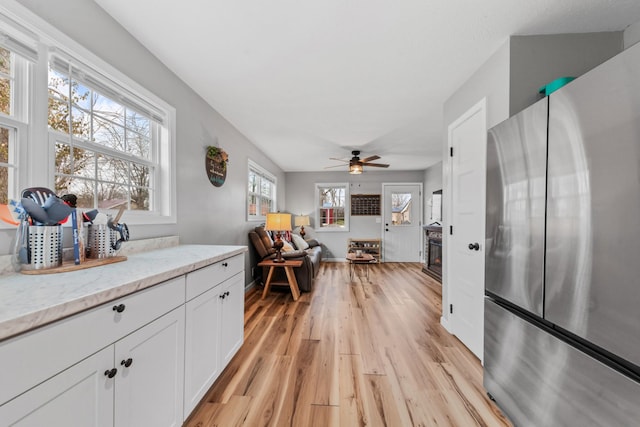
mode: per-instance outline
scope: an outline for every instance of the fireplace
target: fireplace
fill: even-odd
[[[438,281],[441,282],[442,274],[442,230],[441,226],[430,225],[423,227],[426,235],[425,244],[425,262],[423,266],[423,272],[424,272]]]

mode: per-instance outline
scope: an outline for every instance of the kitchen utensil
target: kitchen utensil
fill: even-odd
[[[98,214],[98,210],[95,209],[87,212],[85,212],[83,214],[83,218],[85,222],[93,223],[93,222]]]
[[[16,234],[14,249],[14,256],[18,264],[29,264],[27,244],[28,246],[28,222],[26,217],[22,220],[21,220],[17,229]],[[21,268],[17,268],[18,270]]]
[[[128,241],[129,239],[129,233],[128,226],[124,223],[116,225],[116,229],[120,234],[120,238],[112,244],[112,248],[116,251],[120,249],[122,242]]]
[[[124,213],[125,207],[124,205],[120,206],[120,207],[116,216],[113,220],[109,219],[107,223],[108,227],[112,229],[117,231],[116,225],[117,226],[122,215]]]
[[[48,215],[44,208],[33,199],[29,197],[22,197],[21,202],[22,206],[26,212],[37,224],[35,225],[43,225],[47,223],[49,219]]]
[[[10,206],[5,204],[0,204],[0,220],[12,225],[19,225],[19,221],[16,221],[13,217],[11,210],[12,210]]]
[[[49,198],[45,204],[45,210],[48,217],[48,221],[46,225],[54,225],[66,219],[72,212],[74,208],[68,205],[61,199],[54,196]],[[49,206],[47,209],[47,205]]]
[[[30,198],[37,203],[42,207],[51,196],[55,196],[55,193],[51,190],[47,188],[41,187],[33,187],[22,190],[21,198]]]
[[[74,261],[75,266],[80,264],[80,251],[78,223],[77,216],[77,212],[75,208],[71,208],[66,204],[64,205],[68,207],[73,210],[71,211],[73,239]]]

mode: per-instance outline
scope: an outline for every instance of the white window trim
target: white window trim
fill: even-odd
[[[322,233],[327,232],[327,233],[338,232],[350,232],[350,185],[346,182],[341,182],[337,183],[315,183],[315,219],[316,227],[313,231]],[[345,223],[343,227],[321,227],[321,218],[319,202],[320,198],[320,188],[325,188],[328,187],[345,187],[345,195],[344,218]]]
[[[19,163],[21,168],[26,167],[28,171],[28,177],[18,185],[23,188],[34,186],[52,186],[54,181],[53,167],[54,151],[49,145],[47,122],[48,77],[47,77],[49,53],[53,51],[62,52],[68,57],[75,58],[89,68],[100,72],[101,76],[163,111],[165,124],[160,135],[162,143],[158,151],[160,158],[158,165],[163,171],[156,188],[163,193],[157,195],[156,212],[140,211],[126,211],[126,221],[130,224],[175,224],[177,220],[176,169],[176,110],[172,106],[56,28],[15,1],[9,1],[0,5],[0,14],[4,15],[3,20],[11,20],[19,27],[30,33],[38,45],[38,60],[34,67],[33,92],[31,114],[29,126],[29,152],[46,152],[49,156],[40,156],[43,160],[39,162],[31,156],[28,164]],[[104,213],[116,213],[106,209]],[[47,148],[42,144],[47,143]]]
[[[274,182],[273,207],[277,211],[277,194],[278,184],[276,176],[255,162],[248,158],[248,163],[247,170],[245,175],[248,179],[249,173],[252,169],[262,175]],[[249,214],[249,199],[248,180],[246,187],[245,207],[246,217],[247,222],[266,222],[266,216],[259,215],[251,216]]]

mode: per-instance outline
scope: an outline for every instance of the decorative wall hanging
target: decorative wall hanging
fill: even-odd
[[[214,186],[219,187],[223,185],[226,179],[228,158],[228,154],[220,148],[215,146],[208,146],[206,155],[205,164],[207,175],[210,181]]]

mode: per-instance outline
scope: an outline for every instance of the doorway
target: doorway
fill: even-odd
[[[383,183],[383,250],[385,262],[421,262],[422,234],[422,183],[409,183],[389,184]]]
[[[450,211],[449,226],[445,230],[447,235],[446,272],[449,301],[449,323],[451,331],[481,360],[483,356],[484,312],[484,263],[486,164],[486,101],[483,99],[450,125],[448,129],[448,141],[450,149]]]

